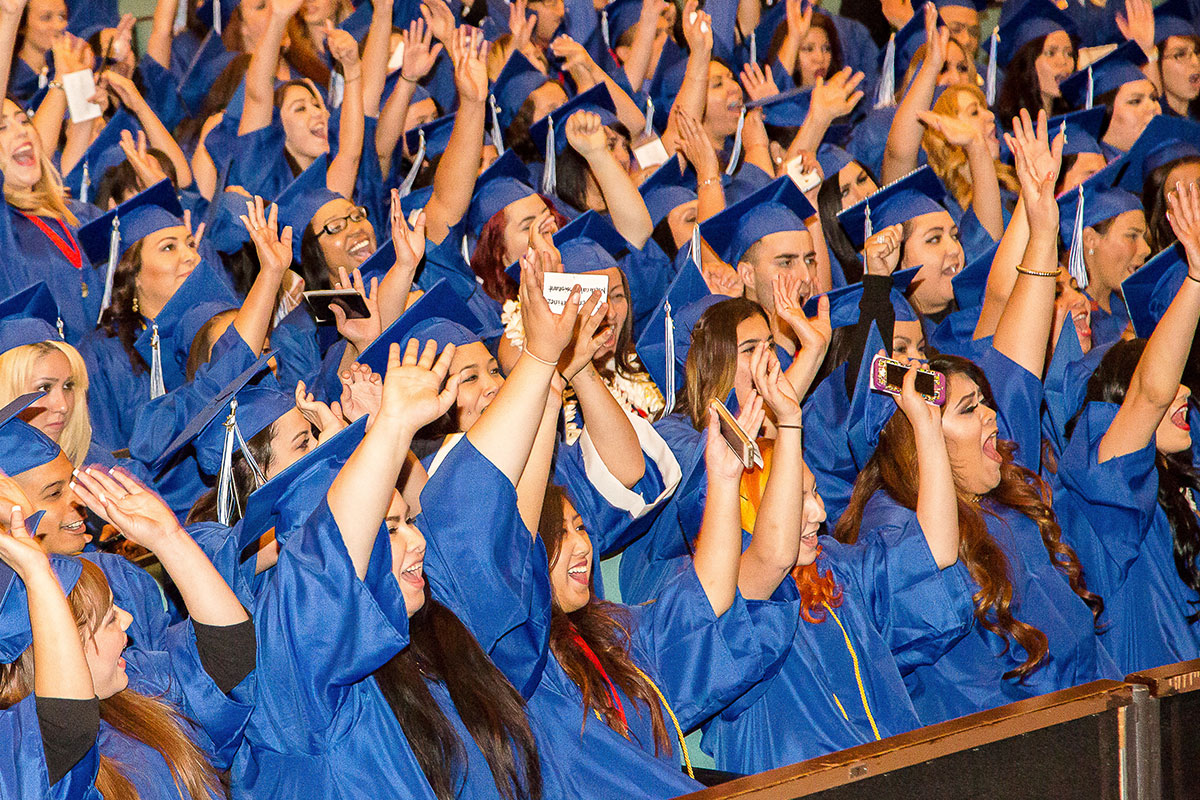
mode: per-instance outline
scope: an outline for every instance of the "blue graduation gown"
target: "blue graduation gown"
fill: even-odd
[[[217,770],[226,769],[241,743],[247,720],[254,706],[257,677],[253,672],[227,695],[222,693],[203,668],[196,648],[194,631],[190,622],[180,623],[167,631],[165,651],[148,652],[130,648],[125,651],[130,689],[148,696],[162,698],[193,724],[187,726],[188,733]],[[104,756],[118,761],[143,800],[178,800],[179,796],[167,763],[159,752],[143,743],[118,731],[102,719],[98,738],[99,748]]]
[[[255,600],[258,671],[270,677],[271,689],[259,695],[233,766],[235,797],[269,800],[280,797],[313,797],[366,800],[389,796],[430,800],[434,797],[393,713],[371,674],[408,645],[408,620],[404,600],[392,571],[392,554],[385,526],[380,526],[365,579],[359,579],[325,499],[309,520],[287,539],[271,577]]]
[[[1065,537],[1079,556],[1090,589],[1105,599],[1104,630],[1100,638],[1123,674],[1200,657],[1200,627],[1185,618],[1196,611],[1200,596],[1181,581],[1174,563],[1174,535],[1158,500],[1158,476],[1155,464],[1156,450],[1153,438],[1143,449],[1098,464],[1098,447],[1120,407],[1115,403],[1090,402],[1084,409],[1062,458],[1058,474],[1064,490],[1055,493],[1055,504]]]
[[[129,613],[133,619],[126,632],[131,641],[131,646],[146,651],[160,651],[166,648],[168,628],[172,622],[167,612],[163,593],[157,582],[147,571],[118,554],[91,551],[81,554],[81,558],[85,558],[101,568],[112,592],[114,604]]]
[[[785,601],[756,619],[768,637],[784,641],[780,656],[755,687],[706,726],[702,747],[714,757],[720,769],[742,773],[760,772],[912,730],[921,724],[901,675],[935,659],[941,650],[960,640],[973,625],[973,608],[966,587],[966,570],[959,564],[940,570],[914,517],[908,524],[917,530],[872,531],[870,539],[849,547],[823,535],[817,565],[822,574],[830,569],[842,590],[842,602],[815,625],[800,617],[800,596],[794,580],[785,579],[776,596]],[[887,539],[882,547],[873,538]]]
[[[630,614],[630,655],[638,667],[660,688],[684,731],[691,728],[748,689],[762,672],[763,662],[750,605],[739,596],[721,618],[715,616],[689,559],[679,560],[679,573],[654,603],[623,608]],[[662,712],[672,744],[670,752],[656,753],[651,714],[645,704],[617,691],[629,728],[629,738],[624,738],[593,713],[585,714],[582,694],[552,654],[541,681],[528,706],[544,761],[551,769],[544,797],[586,797],[667,798],[698,790],[700,786],[680,770],[680,747],[667,711]]]
[[[42,735],[36,712],[36,698],[32,693],[15,704],[0,711],[0,796],[17,800],[101,800],[101,796],[93,783],[99,766],[99,749],[94,747],[61,779],[50,787],[45,757]]]
[[[1093,348],[1114,343],[1119,340],[1130,322],[1130,318],[1127,307],[1123,298],[1119,293],[1113,292],[1110,296],[1110,312],[1106,312],[1093,301],[1091,305],[1091,324]]]
[[[109,335],[102,329],[95,329],[85,337],[78,346],[89,374],[88,405],[93,431],[93,441],[109,451],[123,450],[128,446],[138,412],[150,399],[150,368],[135,370],[119,338]]]
[[[986,529],[1006,556],[1013,591],[1011,610],[1014,617],[1041,630],[1048,638],[1049,651],[1039,667],[1021,682],[1001,677],[1025,661],[1024,649],[979,625],[930,664],[919,666],[904,677],[922,723],[930,724],[1101,678],[1121,678],[1121,674],[1096,635],[1091,610],[1071,589],[1065,576],[1052,565],[1036,524],[1020,513],[984,498]],[[1036,377],[993,349],[984,354],[978,362],[987,375],[996,400],[1000,437],[1017,443],[1016,462],[1035,472],[1039,469],[1041,385]],[[869,499],[863,514],[862,531],[912,530],[916,512],[901,506],[882,490]],[[970,579],[966,591],[972,596],[979,586]],[[886,537],[876,539],[883,546],[890,546]]]

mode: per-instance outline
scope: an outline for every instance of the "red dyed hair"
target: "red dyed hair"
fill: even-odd
[[[800,594],[800,616],[809,623],[819,623],[825,620],[825,605],[832,607],[839,607],[843,600],[842,589],[833,577],[832,570],[827,570],[822,574],[815,561],[809,564],[795,567],[790,572]]]
[[[483,227],[470,260],[470,265],[474,273],[482,282],[485,293],[490,297],[500,303],[517,298],[517,283],[504,271],[509,264],[505,261],[504,229],[507,222],[506,210],[502,209],[491,217]],[[559,229],[566,225],[568,220],[555,207],[550,198],[538,194],[553,215]]]

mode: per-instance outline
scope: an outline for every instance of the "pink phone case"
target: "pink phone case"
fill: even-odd
[[[894,367],[902,371],[907,371],[908,367],[900,362],[877,354],[872,361],[871,372],[871,385],[873,389],[897,396],[901,394],[902,386],[888,382],[887,375],[889,366]],[[918,368],[919,375],[929,375],[933,383],[933,392],[922,391],[918,386],[918,391],[928,403],[940,406],[946,402],[947,388],[946,376],[940,372],[923,368]]]

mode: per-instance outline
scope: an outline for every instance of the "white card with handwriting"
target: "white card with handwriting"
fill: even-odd
[[[544,286],[543,293],[551,310],[558,315],[562,313],[572,289],[577,286],[581,288],[580,305],[586,302],[591,292],[599,290],[600,294],[600,302],[606,302],[609,282],[607,275],[587,274],[549,273],[543,275]]]

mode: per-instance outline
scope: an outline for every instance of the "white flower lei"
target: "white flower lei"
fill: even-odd
[[[655,419],[663,411],[665,403],[661,392],[647,373],[641,369],[631,375],[622,374],[616,367],[615,360],[610,357],[600,374],[610,392],[625,411],[649,419]],[[504,326],[504,336],[518,349],[524,349],[524,333],[519,300],[506,300],[502,308],[501,319]],[[565,423],[567,444],[574,444],[582,432],[576,421],[578,416],[578,402],[569,386],[564,395],[563,411]]]

